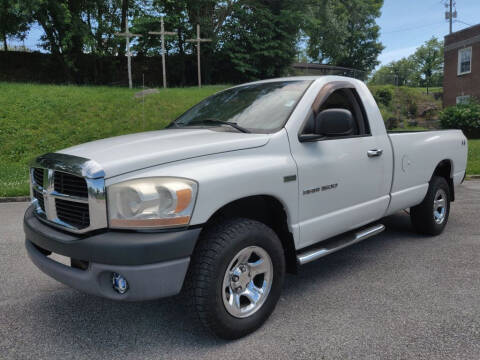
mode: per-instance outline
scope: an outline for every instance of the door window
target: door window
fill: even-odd
[[[370,130],[366,114],[360,99],[356,91],[350,88],[341,88],[332,92],[323,102],[317,111],[313,110],[310,114],[302,132],[305,134],[309,133],[313,133],[315,116],[323,110],[336,108],[349,110],[352,114],[354,121],[354,130],[353,135],[347,135],[348,137],[357,136],[366,136],[370,135]]]

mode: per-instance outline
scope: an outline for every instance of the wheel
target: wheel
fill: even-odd
[[[422,203],[410,209],[410,215],[412,223],[416,231],[422,234],[431,235],[437,235],[441,233],[447,224],[450,208],[450,191],[449,186],[445,178],[434,176],[430,182],[427,193]]]
[[[273,230],[262,223],[249,219],[237,218],[224,221],[207,229],[201,238],[199,244],[194,252],[186,283],[193,308],[201,322],[217,336],[226,339],[234,339],[242,337],[252,332],[262,325],[273,311],[280,296],[285,274],[285,258],[281,242]]]

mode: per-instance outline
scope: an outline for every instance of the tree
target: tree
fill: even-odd
[[[212,38],[212,42],[202,44],[202,66],[204,73],[204,79],[208,82],[215,65],[224,59],[232,64],[239,79],[253,79],[281,75],[294,59],[296,40],[300,25],[301,15],[295,2],[287,0],[230,0],[224,1],[202,0],[154,0],[151,8],[146,7],[136,14],[133,31],[144,34],[151,30],[158,29],[160,14],[164,14],[165,26],[167,30],[177,30],[177,36],[169,40],[166,47],[169,54],[179,54],[180,69],[185,69],[185,59],[196,51],[195,46],[185,41],[189,38],[196,37],[196,24],[201,24],[201,37]],[[138,40],[135,48],[140,54],[159,54],[159,38],[144,36]],[[182,83],[187,82],[184,77]]]
[[[397,61],[393,61],[388,64],[381,67],[376,71],[370,80],[370,83],[375,84],[390,84],[400,86],[416,86],[417,82],[415,78],[415,65],[413,61],[409,58],[403,58]]]
[[[121,6],[121,13],[120,32],[124,32],[126,28],[126,21],[128,20],[129,0],[121,0],[122,5]],[[125,55],[126,45],[126,39],[124,38],[120,40],[119,49],[118,51],[120,56]]]
[[[317,0],[307,4],[306,20],[304,25],[305,33],[309,36],[307,54],[313,61],[362,70],[366,72],[372,71],[379,63],[377,58],[384,47],[378,40],[380,27],[376,24],[376,20],[380,15],[380,11],[384,0]]]
[[[33,19],[38,22],[43,29],[44,33],[41,38],[42,46],[53,54],[65,54],[71,52],[74,48],[77,52],[82,50],[82,37],[86,31],[86,27],[83,26],[79,6],[81,2],[62,0],[58,1],[54,0],[31,0],[27,2]]]
[[[122,11],[124,1],[120,0],[109,1],[103,0],[86,0],[84,11],[81,16],[86,20],[88,31],[84,38],[84,51],[90,53],[102,56],[107,55],[111,55],[124,54],[125,48],[125,39],[117,37],[114,34],[119,31],[123,31],[124,21],[122,17],[123,11]]]
[[[148,5],[146,0],[142,0],[147,4],[139,7],[139,11],[135,12],[135,17],[133,31],[147,35],[149,30],[157,30],[160,25],[159,16],[164,15],[165,28],[169,31],[176,31],[178,36],[167,39],[166,48],[168,54],[178,54],[179,67],[182,75],[182,84],[186,83],[185,73],[186,59],[189,54],[195,53],[196,49],[194,44],[186,42],[187,39],[196,37],[196,24],[200,25],[202,38],[210,38],[214,41],[202,44],[202,67],[204,71],[204,80],[208,83],[213,68],[212,63],[216,61],[216,57],[221,51],[222,45],[218,44],[219,34],[222,30],[225,21],[231,14],[233,10],[233,5],[237,0],[218,1],[214,0],[153,0]],[[156,55],[160,53],[160,39],[156,37],[144,36],[138,40],[138,44],[134,46],[135,50],[141,54]]]
[[[80,55],[84,52],[84,44],[89,31],[88,26],[82,17],[83,12],[85,5],[85,1],[65,0],[30,0],[27,1],[32,18],[40,24],[44,31],[44,35],[41,38],[43,48],[51,52],[63,68],[66,77],[70,77],[71,73],[75,76]]]
[[[8,51],[8,46],[7,39],[10,37],[15,37],[22,40],[26,37],[26,34],[29,29],[29,25],[30,19],[27,12],[21,5],[20,0],[0,0],[0,34],[2,37],[4,51]]]
[[[408,57],[390,63],[379,68],[371,78],[370,83],[375,84],[384,84],[405,85],[417,87],[427,87],[427,93],[430,86],[441,86],[443,79],[443,42],[435,38],[432,38],[416,49],[415,53]]]
[[[420,78],[420,82],[422,82],[427,89],[428,94],[428,88],[432,85],[434,78],[437,85],[443,76],[443,64],[444,58],[443,51],[443,42],[434,37],[433,37],[423,45],[418,48],[411,58],[415,66]]]
[[[79,70],[82,59],[81,55],[88,52],[100,55],[112,55],[118,52],[118,45],[121,39],[115,38],[114,33],[120,30],[121,14],[129,9],[128,3],[124,0],[23,0],[32,20],[37,22],[43,29],[44,33],[41,37],[41,46],[52,54],[62,67],[67,79],[72,77],[77,83],[82,81]]]
[[[231,61],[235,69],[247,79],[254,79],[281,76],[294,60],[296,49],[296,42],[302,18],[297,6],[294,2],[282,0],[273,1],[263,0],[252,0],[248,1],[239,1],[234,4],[232,13],[225,23],[220,41],[222,45],[222,50]]]

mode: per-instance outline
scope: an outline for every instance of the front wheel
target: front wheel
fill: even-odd
[[[198,246],[193,255],[186,286],[189,287],[190,296],[194,309],[202,323],[216,335],[226,339],[236,339],[251,333],[263,324],[273,311],[280,295],[285,273],[285,261],[282,244],[275,232],[264,224],[250,219],[237,218],[224,221],[205,230]]]
[[[450,188],[445,178],[435,176],[431,179],[427,193],[423,201],[418,205],[411,208],[410,213],[412,223],[416,231],[422,234],[431,235],[439,235],[444,229],[448,220],[450,208]]]

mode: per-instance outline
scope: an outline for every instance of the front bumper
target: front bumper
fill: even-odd
[[[135,301],[159,298],[174,295],[180,292],[188,267],[192,253],[201,229],[189,229],[180,231],[149,233],[109,231],[84,237],[63,232],[46,225],[35,217],[31,206],[24,215],[24,229],[26,237],[26,250],[33,263],[44,273],[69,286],[91,294],[117,300]],[[127,279],[130,289],[124,294],[119,294],[113,288],[111,278],[113,273],[119,273]],[[48,255],[51,252],[85,263],[84,269],[68,266],[51,259]]]

